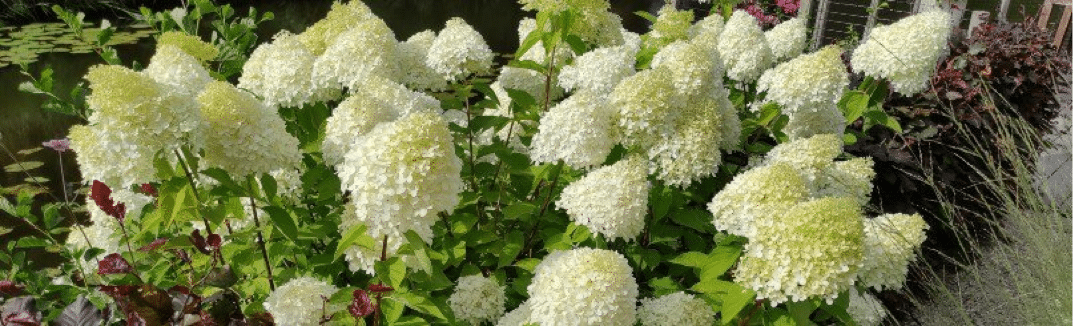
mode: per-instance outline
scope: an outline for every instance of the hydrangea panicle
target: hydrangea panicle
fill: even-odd
[[[263,303],[264,309],[271,314],[277,324],[281,325],[304,326],[313,326],[320,325],[321,316],[326,299],[331,297],[338,290],[335,286],[311,277],[299,277],[289,281],[272,291]]]
[[[480,325],[485,321],[493,323],[505,312],[505,286],[500,286],[494,278],[487,278],[480,275],[471,275],[458,278],[456,289],[448,299],[449,304],[456,317],[473,325]]]
[[[647,163],[642,157],[632,156],[609,166],[602,167],[591,172],[563,189],[560,200],[556,202],[557,206],[567,211],[571,219],[577,224],[586,226],[590,231],[600,234],[610,241],[620,237],[630,241],[642,232],[644,226],[644,218],[647,213],[648,197],[650,185],[647,179]]]
[[[624,326],[634,325],[636,318],[636,304],[638,292],[638,287],[633,277],[633,271],[624,257],[614,251],[588,248],[578,248],[572,250],[551,252],[535,269],[532,283],[528,286],[530,314],[529,321],[545,326],[570,326],[593,325]]]
[[[728,77],[733,80],[744,82],[750,82],[756,80],[764,70],[768,69],[774,63],[773,54],[755,17],[742,10],[736,10],[726,23],[718,39],[717,48],[721,56]]]
[[[533,137],[530,153],[534,162],[554,162],[560,160],[574,168],[587,168],[602,164],[618,141],[614,136],[613,108],[606,105],[604,97],[594,92],[579,92],[551,108],[541,119],[538,131]]]
[[[947,40],[951,32],[950,13],[942,10],[929,10],[902,19],[892,24],[873,28],[865,41],[854,50],[850,64],[855,72],[878,78],[890,80],[892,90],[909,96],[927,89],[930,77],[934,73],[938,59],[948,50]]]
[[[710,306],[702,299],[680,291],[655,298],[640,299],[641,304],[637,312],[639,320],[643,326],[706,326],[715,324],[715,314]]]
[[[916,252],[924,241],[926,236],[925,232],[929,227],[919,214],[885,214],[874,218],[865,219],[864,224],[865,245],[864,258],[864,263],[858,277],[864,285],[878,290],[889,289],[900,289],[904,284],[908,270],[908,264],[917,260]]]
[[[297,167],[300,163],[302,156],[298,146],[298,139],[286,132],[285,122],[271,109],[267,107],[250,94],[222,81],[216,81],[207,85],[197,99],[201,104],[201,112],[207,122],[205,138],[205,153],[203,158],[207,165],[219,167],[240,178],[250,175],[257,175],[271,172],[280,168]]]
[[[478,74],[490,72],[494,55],[481,35],[460,18],[456,17],[448,21],[444,29],[440,31],[429,48],[426,64],[449,81],[456,81],[462,79],[471,74]]]

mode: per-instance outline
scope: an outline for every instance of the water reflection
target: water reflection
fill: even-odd
[[[502,53],[512,52],[518,43],[517,22],[533,13],[522,11],[517,1],[499,0],[372,0],[366,2],[375,14],[381,17],[394,31],[398,39],[403,40],[416,33],[427,29],[440,30],[451,17],[461,17],[481,33],[494,51]],[[40,146],[43,141],[64,137],[72,124],[82,123],[78,119],[50,112],[43,112],[38,108],[44,103],[45,97],[18,92],[17,85],[29,79],[20,73],[17,65],[0,68],[0,132],[2,145],[13,151]],[[245,15],[250,6],[256,7],[259,12],[272,11],[276,19],[265,23],[258,30],[260,41],[268,40],[280,30],[300,32],[317,20],[322,19],[330,8],[332,1],[291,1],[270,0],[266,1],[230,1],[238,14]],[[30,65],[30,70],[36,72],[47,66],[54,70],[55,88],[66,95],[74,85],[80,82],[90,66],[103,63],[95,54],[43,53],[37,62]],[[625,1],[611,1],[613,11],[620,15],[626,28],[636,32],[643,32],[646,28],[646,22],[633,13],[637,11],[656,11],[662,0],[629,0]],[[60,169],[54,152],[45,150],[20,159],[43,161],[45,166],[33,172],[53,179],[48,188],[58,190]],[[135,62],[146,64],[153,51],[153,43],[147,39],[135,44],[116,46],[124,63],[129,65]],[[64,166],[68,181],[79,180],[77,166],[72,155],[65,155]],[[8,186],[20,183],[26,176],[21,174],[0,173],[0,185]],[[12,157],[0,153],[0,165],[5,166],[13,163]]]

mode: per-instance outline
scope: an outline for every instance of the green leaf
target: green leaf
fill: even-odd
[[[703,253],[699,252],[687,252],[677,256],[669,261],[671,263],[683,266],[695,268],[700,268],[708,264],[709,256]]]
[[[756,294],[753,290],[747,289],[731,282],[733,286],[727,291],[723,297],[723,305],[721,309],[722,321],[724,324],[728,323],[740,313],[741,311],[754,302]]]
[[[689,210],[680,211],[670,215],[671,220],[680,225],[686,226],[694,230],[706,233],[714,233],[714,226],[711,222],[712,218],[710,213],[708,211],[699,209],[687,209]]]
[[[520,58],[534,46],[537,42],[541,40],[545,25],[548,19],[546,14],[542,13],[538,13],[537,18],[537,27],[527,35],[520,43],[519,47],[515,53],[514,58]]]
[[[406,264],[397,257],[391,257],[386,260],[378,261],[375,264],[374,268],[377,278],[388,285],[392,287],[397,291],[401,290],[402,283],[406,275]]]
[[[333,258],[337,259],[342,256],[349,247],[353,245],[357,245],[364,248],[371,249],[376,248],[375,240],[366,233],[367,227],[363,224],[359,224],[358,226],[350,228],[344,235],[340,241],[337,244]]]
[[[855,121],[862,116],[862,115],[868,108],[869,96],[863,92],[858,90],[852,90],[844,93],[838,104],[839,109],[841,110],[847,124]]]
[[[44,163],[37,161],[25,161],[11,164],[4,167],[4,170],[9,173],[13,173],[29,171],[40,167],[44,165]]]
[[[794,301],[785,302],[785,305],[790,315],[796,323],[796,325],[816,325],[809,318],[813,311],[815,311],[820,305],[815,299],[814,300]]]
[[[656,16],[654,16],[648,12],[646,11],[635,11],[634,14],[651,22],[654,23],[658,20]]]
[[[532,214],[537,211],[538,207],[536,205],[526,202],[518,202],[513,204],[512,204],[503,209],[504,218],[507,220],[524,220]]]
[[[46,94],[48,93],[40,89],[30,81],[26,81],[19,84],[17,89],[21,92],[27,93],[38,94]]]
[[[428,299],[430,298],[413,293],[396,293],[391,296],[399,300],[408,307],[420,312],[437,318],[441,320],[450,320],[444,312],[451,311],[446,306],[446,302],[438,302]]]
[[[708,262],[701,268],[699,276],[703,279],[720,277],[736,264],[743,248],[739,246],[727,245],[715,247],[708,256]]]
[[[200,173],[215,179],[222,185],[233,192],[240,195],[244,195],[248,192],[246,188],[241,186],[231,178],[231,177],[225,170],[218,168],[210,168],[200,172]]]
[[[884,111],[880,110],[870,110],[863,113],[865,118],[874,121],[874,123],[879,125],[883,125],[891,129],[897,133],[902,133],[902,129],[900,125],[897,120],[888,116]]]
[[[588,47],[584,41],[580,37],[570,34],[572,35],[567,35],[564,39],[570,47],[573,52],[578,55],[585,53],[588,49]]]
[[[653,187],[650,193],[650,200],[653,216],[657,221],[660,220],[667,215],[674,201],[675,193],[673,189],[661,186],[659,187]]]
[[[408,247],[413,251],[413,256],[416,260],[419,270],[430,274],[432,273],[432,265],[428,255],[428,249],[427,245],[421,237],[414,230],[410,230],[405,233]]]
[[[296,241],[298,234],[298,229],[292,216],[285,210],[277,206],[266,206],[262,209],[268,213],[274,224],[283,234],[287,238],[292,242]]]
[[[395,322],[399,320],[402,315],[405,308],[405,305],[397,299],[391,297],[387,297],[382,300],[380,304],[381,312],[383,313],[384,321],[391,325]]]
[[[514,230],[506,235],[504,240],[505,242],[503,248],[498,255],[499,258],[498,267],[509,266],[521,251],[524,245],[525,239],[521,230]]]
[[[404,316],[395,321],[389,324],[395,326],[419,326],[430,325],[431,323],[419,317],[413,316]]]
[[[50,180],[49,178],[43,177],[36,176],[32,177],[28,177],[24,179],[25,182],[30,183],[40,184],[49,182]]]
[[[261,175],[260,180],[263,192],[266,198],[271,201],[275,199],[278,186],[276,181],[273,176],[267,173]]]
[[[547,71],[546,67],[541,64],[531,60],[513,60],[508,63],[508,66],[517,68],[528,69],[533,70],[543,75],[546,75]]]

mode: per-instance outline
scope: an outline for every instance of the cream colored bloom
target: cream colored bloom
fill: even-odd
[[[339,289],[332,285],[311,277],[299,277],[289,281],[270,293],[263,303],[265,310],[271,314],[275,322],[280,325],[307,326],[319,326],[325,302]]]
[[[574,250],[552,252],[536,267],[532,283],[527,287],[531,313],[529,321],[545,326],[572,326],[579,325],[630,326],[636,322],[635,306],[638,292],[632,269],[625,258],[616,252],[602,249],[579,248]]]
[[[602,167],[591,172],[563,189],[560,200],[555,205],[566,210],[573,222],[586,226],[591,232],[599,234],[610,240],[620,238],[631,240],[640,234],[644,227],[644,218],[647,214],[648,196],[650,185],[647,179],[647,164],[642,157],[634,156],[608,166]]]
[[[890,25],[874,27],[867,40],[853,52],[851,64],[855,72],[878,78],[890,80],[892,90],[907,95],[912,95],[927,89],[930,78],[934,72],[937,60],[948,51],[947,40],[950,34],[950,13],[940,10],[931,10],[904,18]]]

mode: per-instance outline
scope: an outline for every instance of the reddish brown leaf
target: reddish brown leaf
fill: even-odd
[[[359,319],[374,313],[377,307],[375,303],[370,298],[366,291],[358,289],[353,291],[353,298],[351,302],[348,306],[348,310],[352,316]]]
[[[156,239],[149,244],[138,249],[138,251],[145,252],[147,252],[155,250],[165,244],[168,240],[168,238],[164,237]]]
[[[380,284],[370,284],[369,287],[369,292],[380,293],[390,292],[394,290],[393,289],[392,287]]]
[[[9,296],[15,296],[21,294],[24,288],[25,287],[14,282],[9,280],[2,280],[0,283],[0,293]]]
[[[99,261],[97,274],[100,275],[119,274],[130,273],[133,269],[131,265],[118,253],[113,253],[106,256]]]
[[[91,197],[100,209],[108,215],[118,219],[122,223],[125,218],[126,209],[124,204],[114,202],[110,195],[112,190],[106,185],[98,180],[94,180],[91,189],[90,197]]]

